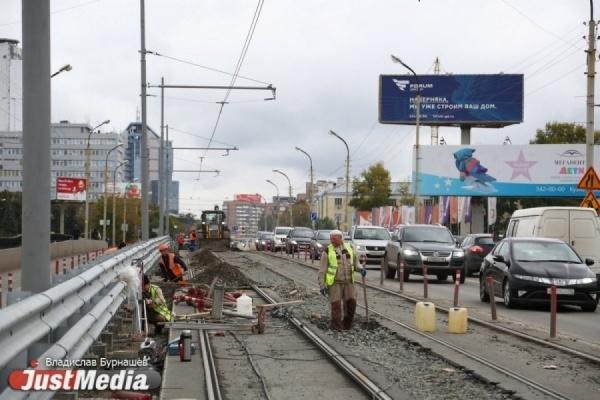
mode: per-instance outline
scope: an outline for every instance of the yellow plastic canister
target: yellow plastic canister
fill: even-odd
[[[415,312],[416,328],[421,331],[426,332],[434,332],[436,329],[436,314],[435,307],[434,303],[428,302],[416,302]]]
[[[449,308],[448,328],[448,332],[451,333],[463,334],[466,333],[468,324],[468,317],[467,308],[455,307]]]

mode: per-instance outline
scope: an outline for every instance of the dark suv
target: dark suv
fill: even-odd
[[[286,254],[292,254],[296,252],[303,251],[308,252],[310,247],[311,242],[314,237],[314,233],[312,229],[299,227],[291,230],[288,234],[286,242]]]
[[[411,274],[423,275],[423,264],[427,266],[428,274],[435,275],[439,281],[445,281],[449,275],[455,275],[457,270],[461,270],[460,282],[464,283],[465,279],[464,256],[464,250],[457,247],[454,237],[446,227],[437,225],[411,225],[400,227],[392,236],[392,240],[387,244],[384,267],[387,277],[391,279],[395,277],[400,265],[404,267],[404,281],[408,281]]]

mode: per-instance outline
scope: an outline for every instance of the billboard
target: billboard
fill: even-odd
[[[453,126],[464,125],[484,127],[500,127],[523,122],[523,92],[524,82],[522,74],[498,74],[496,75],[419,75],[418,79],[412,75],[381,75],[379,83],[379,123],[415,125],[416,116],[416,96],[420,87],[421,100],[420,125],[446,125]]]
[[[126,194],[128,199],[137,199],[141,198],[141,182],[116,182],[115,194],[120,197]],[[106,190],[108,195],[112,195],[113,191],[113,186],[112,182],[107,182]]]
[[[261,201],[261,196],[258,194],[235,194],[234,199],[235,197],[235,201],[249,202],[254,203],[260,203]]]
[[[81,178],[57,177],[56,180],[56,190],[57,200],[74,201],[85,201],[86,197],[86,178]]]
[[[421,195],[434,196],[483,196],[498,197],[502,196],[549,197],[583,197],[586,192],[576,187],[578,182],[585,172],[585,144],[560,144],[558,145],[501,145],[421,146],[420,151],[421,158],[419,178]],[[595,146],[594,151],[597,169],[600,163],[600,146]],[[413,154],[413,172],[415,163]]]

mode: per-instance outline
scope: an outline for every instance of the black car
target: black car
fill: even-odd
[[[491,251],[495,244],[492,234],[470,234],[465,237],[462,242],[461,245],[465,253],[465,264],[466,274],[470,276],[478,272],[485,257]]]
[[[322,251],[330,244],[330,234],[331,230],[319,230],[315,232],[314,238],[311,240],[309,251],[311,255],[311,259],[320,259]]]
[[[550,302],[549,289],[552,285],[557,286],[558,303],[564,305],[576,305],[581,307],[583,311],[596,311],[599,297],[599,289],[596,275],[588,267],[594,263],[591,259],[582,260],[571,246],[558,239],[512,237],[500,241],[485,258],[480,271],[480,299],[484,302],[489,302],[490,298],[485,279],[490,275],[493,280],[493,296],[503,297],[506,308],[512,308],[519,304],[531,303],[536,304],[546,304]]]
[[[404,269],[404,281],[408,281],[411,274],[423,275],[423,265],[427,266],[428,274],[435,275],[441,281],[447,280],[449,275],[455,275],[457,270],[461,270],[460,282],[465,283],[464,262],[464,251],[457,247],[454,237],[446,227],[437,225],[406,225],[398,229],[392,236],[392,240],[387,244],[384,262],[384,270],[388,278],[394,278],[401,264]]]
[[[305,228],[299,227],[291,230],[288,234],[285,245],[286,245],[286,254],[292,254],[301,251],[309,251],[311,241],[314,237],[314,231],[309,228]]]
[[[273,241],[274,237],[273,233],[269,232],[261,232],[258,237],[257,239],[256,246],[256,250],[261,251],[263,251],[270,250],[271,246],[271,242]]]

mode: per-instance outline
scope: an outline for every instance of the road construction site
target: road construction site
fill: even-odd
[[[591,348],[585,348],[578,342],[574,348],[560,340],[550,342],[514,329],[502,321],[492,325],[470,321],[465,334],[447,333],[448,315],[437,310],[435,332],[420,332],[415,324],[415,298],[378,287],[369,274],[365,290],[358,286],[358,314],[351,330],[338,332],[329,329],[328,300],[318,293],[316,265],[283,256],[256,252],[231,252],[213,253],[203,251],[185,255],[195,276],[189,283],[210,292],[212,300],[203,303],[184,297],[190,288],[178,288],[171,294],[176,300],[173,307],[177,317],[170,329],[170,340],[177,340],[183,328],[193,330],[197,350],[190,363],[180,361],[178,356],[167,356],[160,398],[216,398],[281,399],[314,398],[326,394],[328,398],[430,399],[469,398],[504,399],[596,399],[600,393],[600,361]],[[231,308],[231,300],[243,293],[253,298],[253,317],[241,317]],[[218,321],[210,316],[217,301],[213,291],[216,282],[224,283],[223,315]],[[365,319],[364,292],[368,298],[369,320]],[[277,307],[261,307],[272,302],[282,305]],[[438,305],[443,309],[447,305],[440,301]]]

